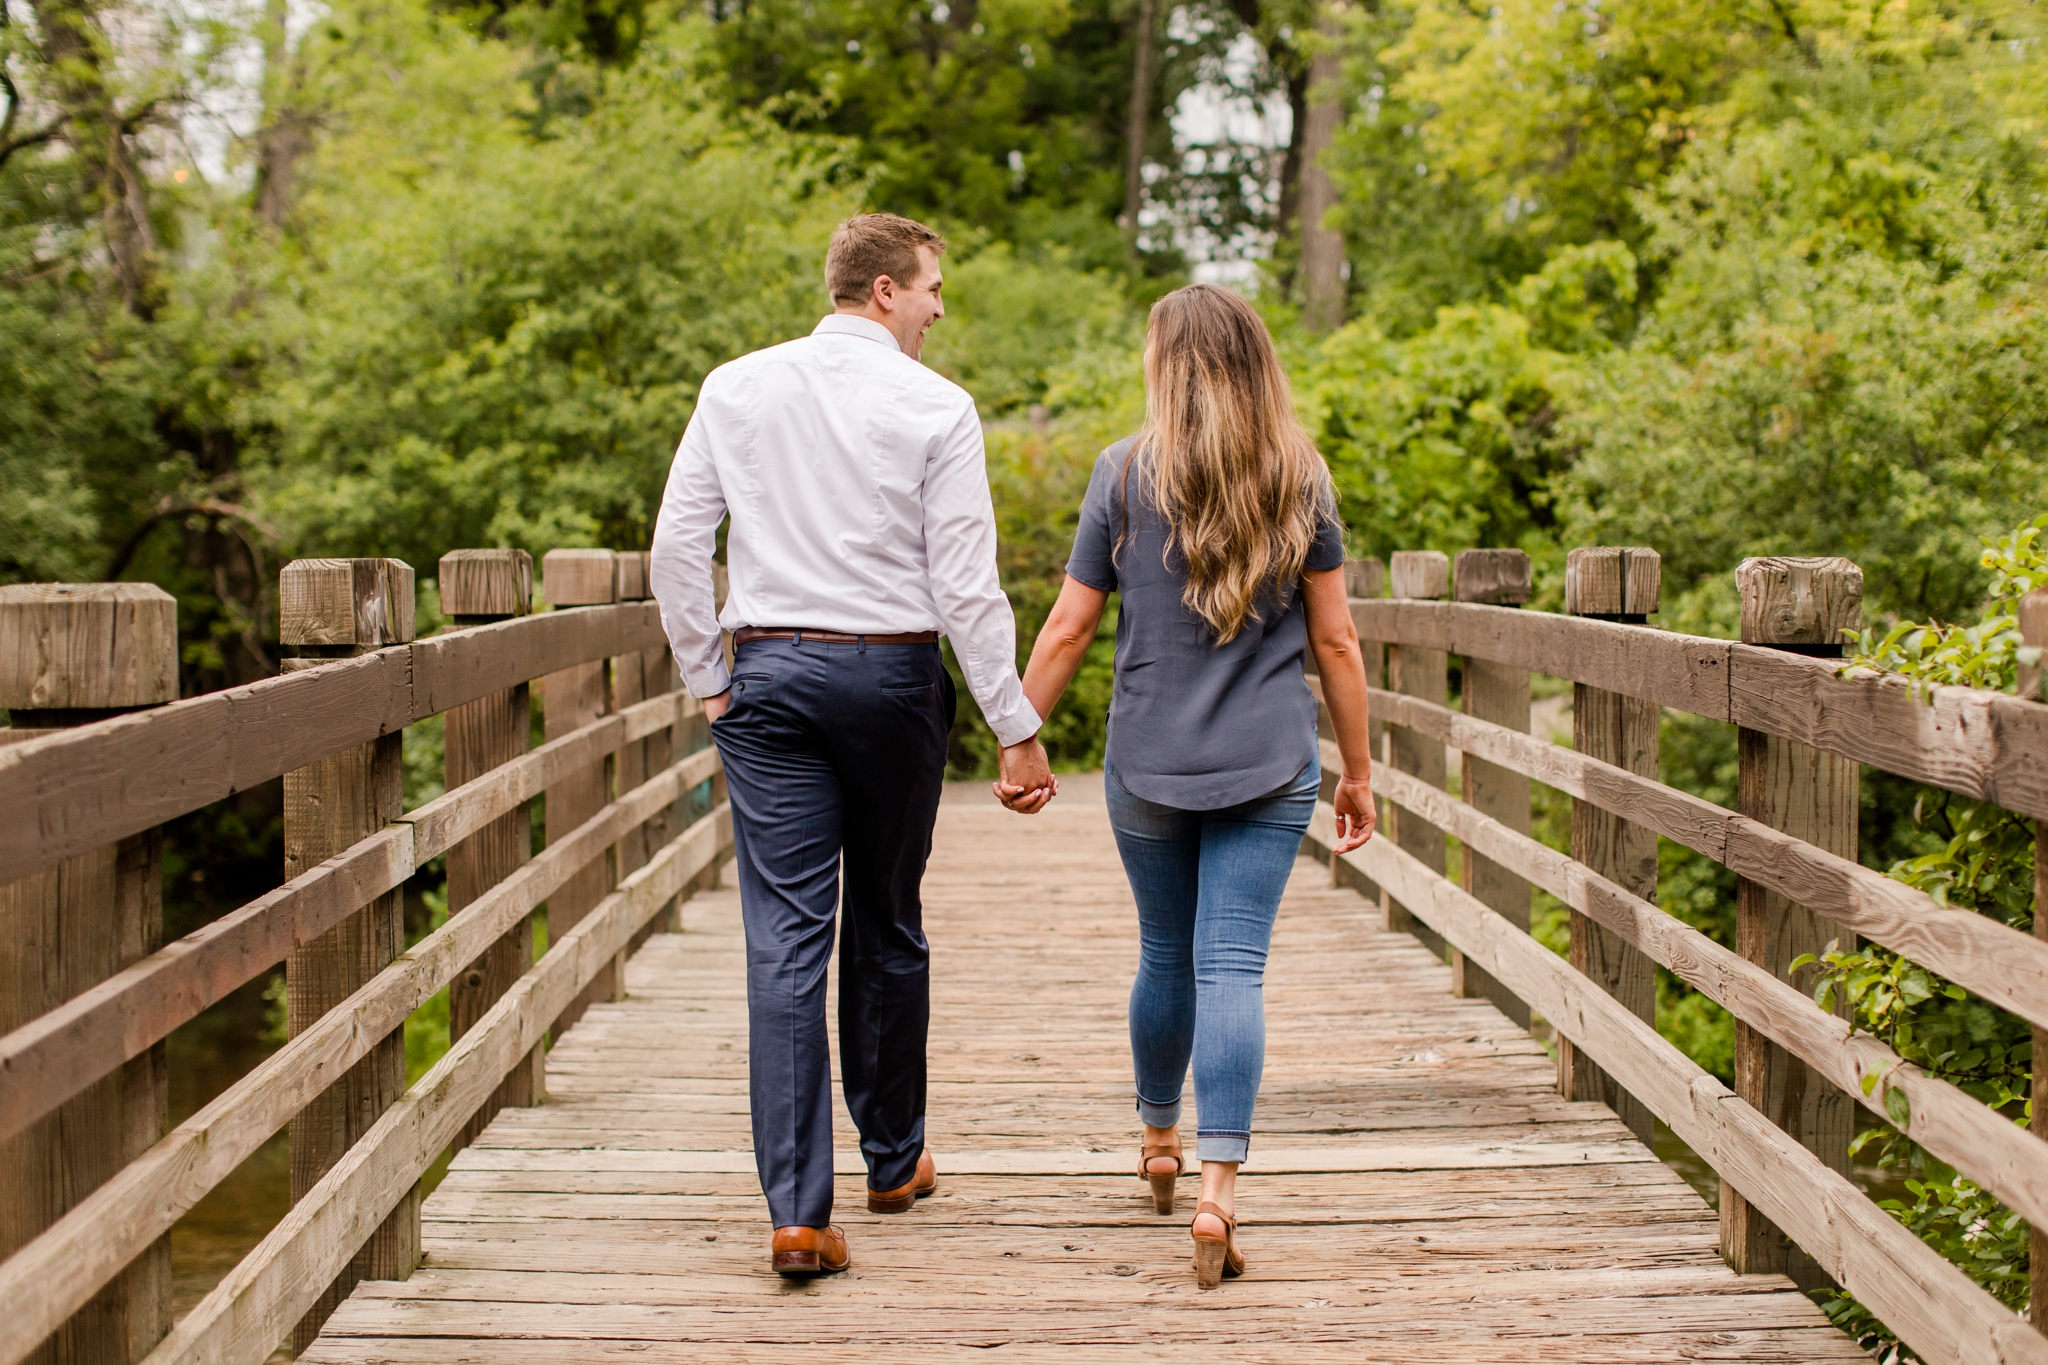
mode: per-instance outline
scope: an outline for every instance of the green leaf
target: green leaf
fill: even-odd
[[[1909,1101],[1904,1091],[1896,1086],[1887,1086],[1884,1101],[1886,1112],[1896,1126],[1903,1130],[1911,1124],[1911,1110]]]

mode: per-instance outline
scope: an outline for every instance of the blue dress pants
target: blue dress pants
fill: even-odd
[[[775,1226],[825,1226],[833,1209],[832,1069],[824,1003],[837,916],[844,909],[839,971],[839,1041],[842,1086],[874,1189],[891,1190],[911,1182],[924,1142],[930,956],[921,921],[921,881],[930,851],[956,697],[937,645],[758,640],[739,646],[732,676],[732,705],[711,727],[729,786],[745,936],[750,1034],[750,1102],[758,1172]]]

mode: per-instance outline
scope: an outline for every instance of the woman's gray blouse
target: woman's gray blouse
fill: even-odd
[[[1112,445],[1097,461],[1083,504],[1067,574],[1092,588],[1121,594],[1115,646],[1115,674],[1107,746],[1109,764],[1129,792],[1156,803],[1188,810],[1215,810],[1263,796],[1299,775],[1317,755],[1316,709],[1302,672],[1307,638],[1305,606],[1296,583],[1269,590],[1237,638],[1219,646],[1208,623],[1182,603],[1186,569],[1179,561],[1165,562],[1166,527],[1145,493],[1149,482],[1137,468],[1128,479],[1130,521],[1125,529],[1124,468],[1134,437]],[[1341,567],[1344,559],[1343,532],[1331,502],[1324,512],[1304,567],[1320,572]]]

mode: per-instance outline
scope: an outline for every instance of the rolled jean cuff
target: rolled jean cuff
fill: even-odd
[[[1200,1162],[1224,1162],[1243,1163],[1248,1159],[1249,1133],[1224,1133],[1198,1132],[1196,1159]]]
[[[1168,1128],[1179,1124],[1183,1103],[1178,1097],[1167,1105],[1153,1104],[1138,1095],[1136,1105],[1143,1124],[1158,1128]]]

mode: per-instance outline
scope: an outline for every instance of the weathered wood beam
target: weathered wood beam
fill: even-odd
[[[0,747],[37,733],[92,722],[113,711],[163,705],[177,698],[176,600],[154,585],[108,583],[0,586],[0,706],[10,711],[12,728],[0,731]],[[161,831],[152,827],[0,886],[0,1030],[15,1029],[61,1010],[158,948],[163,936]],[[129,1055],[99,1058],[57,1104],[0,1137],[0,1259],[9,1256],[53,1225],[160,1138],[167,1127],[169,1088],[165,1046],[154,1040]],[[161,1339],[171,1326],[171,1247],[167,1234],[142,1245],[136,1259],[67,1318],[22,1343],[37,1365],[126,1365]]]
[[[0,862],[12,876],[27,876],[411,723],[536,676],[634,648],[657,649],[667,642],[654,603],[631,603],[613,607],[545,614],[423,640],[163,706],[0,748]]]
[[[18,1352],[15,1337],[0,1337],[0,1365],[19,1365],[29,1345],[47,1333],[266,1142],[335,1075],[362,1060],[376,1039],[386,1036],[584,863],[602,854],[621,833],[717,770],[717,752],[704,749],[600,812],[575,833],[552,846],[412,948],[336,1009],[325,1015],[116,1175],[51,1228],[0,1265],[0,1317],[27,1338]]]
[[[1851,1291],[1931,1365],[1964,1365],[1987,1360],[2048,1363],[2048,1341],[1842,1177],[1716,1081],[1638,1018],[1540,944],[1389,841],[1376,838],[1347,856],[1524,999],[1645,1103],[1718,1172],[1797,1240],[1836,1281]],[[1322,802],[1310,830],[1326,846],[1335,839],[1333,810]]]

